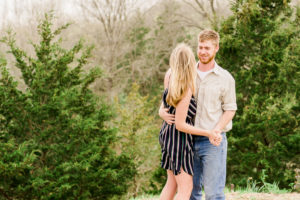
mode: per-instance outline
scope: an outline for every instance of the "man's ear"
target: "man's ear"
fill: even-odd
[[[220,51],[219,50],[219,44],[217,44],[216,47],[216,52]]]

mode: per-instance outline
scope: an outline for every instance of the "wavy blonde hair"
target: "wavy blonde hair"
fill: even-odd
[[[191,89],[192,93],[195,94],[196,70],[196,63],[194,55],[191,49],[188,45],[182,43],[178,45],[173,51],[170,57],[170,63],[171,73],[169,81],[168,93],[166,99],[168,104],[176,107],[179,102],[183,97],[188,90]]]

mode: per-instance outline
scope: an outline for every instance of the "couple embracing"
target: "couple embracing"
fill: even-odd
[[[167,170],[167,181],[160,196],[160,200],[172,200],[176,194],[175,200],[200,200],[202,195],[202,187],[204,187],[206,200],[225,200],[224,192],[226,177],[227,142],[226,133],[232,128],[232,119],[237,108],[235,90],[235,83],[234,79],[229,72],[219,66],[215,61],[215,56],[219,49],[219,34],[212,30],[205,30],[199,33],[198,40],[197,55],[199,60],[197,63],[190,47],[184,44],[179,44],[173,51],[170,57],[170,68],[165,75],[163,100],[159,112],[160,117],[164,120],[159,136],[159,140],[162,150],[162,155],[161,166]]]

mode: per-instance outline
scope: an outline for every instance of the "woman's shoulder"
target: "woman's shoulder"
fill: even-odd
[[[169,81],[171,73],[171,68],[169,68],[165,75],[164,80],[164,88],[167,88],[169,84]]]

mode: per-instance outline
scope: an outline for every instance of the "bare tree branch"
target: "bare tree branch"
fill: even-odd
[[[196,7],[190,2],[186,0],[183,0],[184,3],[188,5],[193,9],[195,10],[195,12],[203,16],[204,17],[206,17],[206,15],[203,9],[202,10],[200,6],[199,9],[200,7],[200,10],[196,8],[198,7]]]
[[[198,6],[202,11],[204,13],[206,13],[205,9],[202,4],[203,4],[202,0],[201,3],[197,0],[194,0]]]
[[[201,30],[202,30],[205,28],[198,23],[193,20],[185,15],[179,13],[175,14],[180,17],[180,21],[184,23],[186,25],[184,26],[197,28]]]
[[[216,2],[214,0],[210,0],[210,6],[213,14],[215,15],[216,13],[214,6],[214,2]]]
[[[192,4],[191,0],[183,0],[183,2],[195,11],[197,12],[195,13],[201,16],[208,20],[208,21],[213,27],[218,26],[218,17],[217,8],[221,6],[220,5],[218,1],[216,0],[202,1],[204,0],[194,0]],[[196,26],[198,26],[197,24]]]

